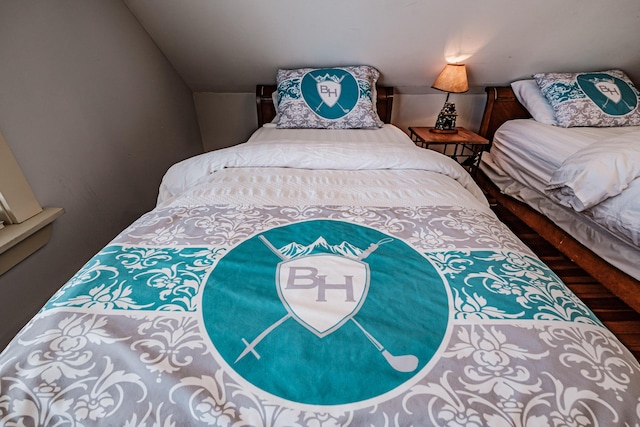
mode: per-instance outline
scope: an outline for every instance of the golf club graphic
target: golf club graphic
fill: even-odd
[[[394,369],[400,372],[412,372],[417,368],[419,361],[417,357],[413,355],[394,355],[390,352],[370,333],[353,317],[357,311],[348,315],[346,321],[351,320],[365,336],[383,356],[389,365]],[[257,345],[273,331],[291,317],[293,317],[300,322],[298,318],[292,314],[287,306],[288,313],[282,317],[265,329],[255,338],[249,343],[244,337],[241,341],[245,344],[245,348],[234,362],[236,363],[242,359],[251,352],[258,360],[261,357],[255,349]],[[370,244],[368,248],[351,258],[361,261],[368,257],[372,253],[381,245],[392,241],[394,239],[389,238],[385,238],[376,243]],[[285,255],[271,244],[263,235],[258,236],[264,244],[276,255],[285,262],[292,258]],[[333,332],[332,329],[329,333]]]
[[[369,340],[381,353],[391,367],[400,372],[412,372],[417,368],[419,361],[417,357],[413,355],[393,355],[378,341],[369,333],[364,328],[361,324],[352,317],[350,319],[364,334]]]
[[[344,112],[342,113],[347,113],[351,110],[347,109],[345,109],[337,100],[335,104],[337,104],[339,108]],[[317,113],[324,103],[324,101],[321,101],[321,102],[317,107],[315,110]]]

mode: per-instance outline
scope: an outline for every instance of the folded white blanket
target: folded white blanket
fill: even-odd
[[[422,170],[435,172],[446,175],[455,180],[476,198],[486,204],[486,198],[468,173],[456,161],[435,151],[419,148],[412,144],[379,142],[368,144],[360,142],[342,142],[310,141],[300,142],[281,140],[283,141],[250,142],[200,155],[176,164],[167,171],[160,186],[158,204],[163,203],[208,180],[210,175],[225,168],[288,168],[318,170]]]
[[[586,148],[568,157],[552,175],[546,187],[547,192],[562,205],[570,207],[579,212],[590,208],[610,198],[618,195],[627,188],[632,181],[640,177],[640,132],[631,132],[626,134],[593,143]]]

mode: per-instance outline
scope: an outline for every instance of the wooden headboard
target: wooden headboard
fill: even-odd
[[[277,89],[276,85],[256,85],[257,116],[258,120],[258,127],[261,127],[264,123],[268,123],[272,121],[276,114],[275,107],[273,103],[272,96],[273,92]],[[390,123],[393,103],[393,87],[381,86],[377,86],[377,111],[380,118],[384,123]]]
[[[524,106],[519,102],[510,86],[492,86],[484,88],[487,94],[487,100],[482,120],[479,131],[479,134],[492,142],[496,130],[500,125],[509,120],[515,119],[530,118],[531,116]]]

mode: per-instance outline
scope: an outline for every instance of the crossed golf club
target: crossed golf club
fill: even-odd
[[[336,105],[341,109],[343,113],[347,113],[351,110],[347,109],[345,109],[340,103],[336,101]],[[319,103],[315,110],[317,113],[322,106],[322,105],[326,105],[324,101],[325,100],[321,100],[320,105]]]
[[[405,355],[393,355],[371,334],[352,316],[348,318],[362,331],[365,336],[382,354],[385,359],[392,368],[400,372],[413,372],[417,367],[419,362],[417,357],[411,354]],[[234,362],[235,364],[248,354],[251,353],[259,360],[261,357],[254,348],[275,329],[287,320],[293,316],[289,312],[265,329],[255,338],[249,343],[244,337],[242,340],[246,347]],[[392,238],[385,238],[376,243],[372,244],[363,252],[358,256],[357,260],[363,260],[373,252],[381,245],[392,241]],[[268,248],[275,254],[284,261],[290,259],[285,256],[276,248],[262,235],[258,236]]]

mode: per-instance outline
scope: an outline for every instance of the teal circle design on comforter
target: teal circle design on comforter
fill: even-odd
[[[346,222],[329,220],[312,220],[271,229],[241,243],[221,259],[206,283],[203,295],[203,318],[210,339],[225,363],[242,378],[267,393],[295,402],[317,405],[336,405],[364,401],[389,392],[413,378],[434,356],[444,339],[449,319],[449,299],[445,285],[433,265],[418,252],[402,241],[373,229]]]

